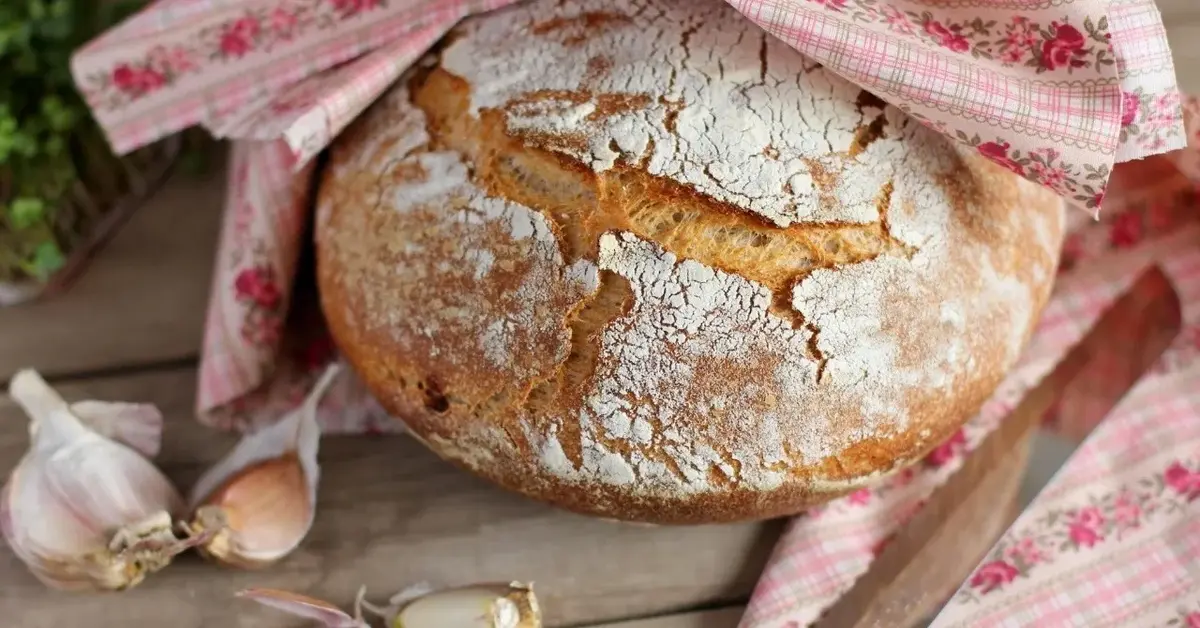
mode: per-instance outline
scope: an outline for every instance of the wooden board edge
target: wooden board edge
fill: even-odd
[[[742,602],[720,608],[682,612],[643,618],[634,618],[613,623],[589,624],[585,628],[736,628],[744,613],[746,606]]]

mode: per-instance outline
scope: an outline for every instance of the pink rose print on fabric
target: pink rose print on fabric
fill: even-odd
[[[234,287],[238,300],[251,302],[259,307],[267,309],[273,309],[279,305],[281,300],[281,292],[275,279],[275,272],[270,266],[260,265],[240,272],[235,279]]]
[[[283,326],[281,318],[271,312],[264,312],[260,315],[252,315],[248,317],[241,327],[241,335],[248,342],[254,345],[265,346],[274,346],[278,344],[282,337]]]
[[[938,446],[927,455],[925,462],[929,465],[935,467],[941,467],[957,458],[961,456],[966,446],[966,439],[965,434],[961,428],[949,439]]]
[[[1139,526],[1142,513],[1141,505],[1127,492],[1122,492],[1115,501],[1113,507],[1113,519],[1121,528],[1126,529],[1135,528]]]
[[[1020,176],[1025,176],[1025,170],[1023,166],[1011,158],[1008,153],[1010,148],[1010,144],[1004,141],[985,142],[978,146],[978,151],[984,156]]]
[[[1053,70],[1063,67],[1082,67],[1087,65],[1087,61],[1082,58],[1088,53],[1084,48],[1085,42],[1084,35],[1075,27],[1065,24],[1059,24],[1055,22],[1050,25],[1053,30],[1053,37],[1045,41],[1042,46],[1042,67],[1048,70]]]
[[[295,31],[298,21],[296,13],[283,7],[276,7],[269,15],[269,26],[272,31],[284,39],[290,39]]]
[[[1050,151],[1051,155],[1049,162],[1044,162],[1036,160],[1031,163],[1029,167],[1031,173],[1043,184],[1057,191],[1059,191],[1063,189],[1067,180],[1068,174],[1064,169],[1058,166],[1050,165],[1057,156],[1054,151]]]
[[[914,32],[914,26],[908,17],[899,9],[891,5],[884,5],[881,12],[885,22],[892,31],[899,33],[912,35]]]
[[[165,46],[157,46],[148,53],[149,67],[162,68],[165,73],[172,75],[178,75],[196,69],[196,65],[191,51],[181,46],[174,46],[169,48]],[[165,83],[167,76],[160,73]]]
[[[1024,61],[1026,57],[1035,51],[1040,40],[1036,26],[1030,22],[1028,18],[1021,16],[1014,16],[1011,23],[1006,26],[1005,34],[1000,43],[1002,61],[1009,64],[1016,64]]]
[[[970,587],[978,589],[981,594],[986,594],[1013,581],[1019,573],[1016,567],[1003,560],[995,560],[982,565],[970,579]]]
[[[1076,520],[1083,525],[1091,527],[1098,527],[1103,525],[1105,521],[1103,514],[1099,508],[1093,506],[1079,510],[1076,515]]]
[[[1163,480],[1165,485],[1190,502],[1200,497],[1200,471],[1190,470],[1177,461],[1172,464],[1163,474]]]
[[[382,0],[331,0],[332,4],[341,14],[343,18],[351,17],[363,11],[375,8],[382,5]]]
[[[1090,548],[1105,538],[1098,529],[1104,524],[1104,517],[1096,507],[1089,507],[1081,510],[1077,513],[1073,520],[1068,523],[1068,538],[1077,546]]]
[[[1086,547],[1092,547],[1103,538],[1096,530],[1085,526],[1081,526],[1075,523],[1069,525],[1068,531],[1069,537],[1073,543],[1079,546]]]
[[[1184,620],[1186,628],[1200,628],[1200,611],[1194,611],[1187,614]]]
[[[140,96],[160,88],[166,84],[166,77],[161,73],[149,68],[136,68],[127,64],[120,64],[113,71],[111,78],[113,85],[119,90],[131,96]]]
[[[120,60],[109,69],[87,77],[82,90],[91,105],[101,110],[118,110],[154,91],[172,86],[182,75],[208,72],[219,66],[237,63],[253,54],[272,54],[281,46],[315,34],[340,28],[343,20],[386,6],[385,0],[291,0],[268,6],[247,6],[245,12],[233,19],[199,28],[167,44],[156,46],[140,58]]]
[[[1048,565],[1088,552],[1107,542],[1119,541],[1126,531],[1156,523],[1156,518],[1176,516],[1184,502],[1200,498],[1200,465],[1193,461],[1174,461],[1164,470],[1146,475],[1111,492],[1090,497],[1086,504],[1073,509],[1053,509],[1007,533],[969,581],[969,586],[959,590],[955,602],[966,604],[978,604],[986,593],[1001,587],[1019,577],[1036,577]],[[1178,620],[1169,625],[1180,625],[1188,612],[1200,613],[1195,608],[1179,610]]]
[[[1164,122],[1172,120],[1174,113],[1181,105],[1181,97],[1179,93],[1165,93],[1155,97],[1152,107],[1151,118],[1156,122]]]
[[[1121,123],[1123,127],[1129,126],[1136,121],[1140,107],[1140,99],[1137,93],[1127,92],[1122,95],[1122,106]]]
[[[948,28],[936,20],[927,20],[924,25],[925,32],[929,35],[940,45],[955,52],[967,52],[970,48],[970,44],[967,40],[960,32],[958,27]]]
[[[1003,51],[1000,57],[1001,61],[1007,64],[1014,65],[1021,61],[1024,55],[1022,49],[1014,48],[1008,48]]]
[[[850,504],[859,505],[865,505],[869,503],[871,496],[870,490],[866,488],[861,488],[848,495],[846,499]]]
[[[1139,212],[1129,211],[1115,217],[1111,224],[1109,237],[1111,245],[1116,248],[1131,248],[1143,240],[1143,233],[1142,216]]]
[[[237,20],[226,26],[220,38],[219,45],[221,51],[224,55],[234,57],[241,57],[254,49],[257,37],[261,29],[259,21],[254,17],[248,16]]]
[[[1005,558],[1017,563],[1021,563],[1027,566],[1035,565],[1046,560],[1046,556],[1038,546],[1035,540],[1030,537],[1026,537],[1007,548],[1005,552]]]

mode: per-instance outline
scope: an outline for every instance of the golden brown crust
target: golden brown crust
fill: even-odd
[[[945,141],[895,111],[857,104],[858,92],[784,47],[770,44],[721,2],[604,2],[578,1],[528,4],[467,22],[434,68],[414,73],[408,85],[386,96],[338,141],[321,187],[317,236],[321,298],[335,341],[381,403],[440,455],[510,489],[580,512],[643,522],[699,523],[779,516],[819,504],[920,458],[977,410],[1016,358],[1048,293],[1062,229],[1058,199]],[[638,80],[672,68],[671,49],[648,62],[637,46],[664,36],[680,30],[685,58],[668,83]],[[813,103],[792,122],[759,114],[796,108],[796,95],[764,88],[791,79]],[[502,71],[535,53],[546,58],[545,77],[511,77]],[[721,60],[696,61],[692,42],[734,42]],[[717,113],[707,137],[720,151],[699,148],[688,127]],[[709,88],[689,88],[687,73],[720,70]],[[464,49],[489,62],[463,70]],[[726,80],[746,97],[717,98]],[[741,151],[756,169],[719,157]],[[672,12],[693,16],[687,24],[671,26]],[[748,130],[744,137],[724,134],[722,124]]]

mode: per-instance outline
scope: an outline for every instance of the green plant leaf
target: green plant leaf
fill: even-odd
[[[55,272],[65,265],[65,257],[55,241],[44,241],[37,246],[34,252],[30,266],[30,274],[41,281],[46,281]]]
[[[77,114],[64,103],[58,96],[50,95],[45,98],[42,102],[42,111],[48,123],[50,130],[59,133],[67,132],[73,127],[77,119]]]
[[[8,207],[8,218],[14,228],[20,230],[27,229],[43,221],[45,217],[45,203],[39,198],[20,197],[13,200]]]
[[[28,4],[29,17],[34,20],[39,20],[44,18],[46,13],[46,8],[45,3],[41,0],[27,0]]]
[[[59,243],[72,242],[77,230],[90,228],[92,217],[83,218],[73,204],[63,202],[77,180],[80,172],[99,172],[94,160],[105,158],[94,151],[81,149],[91,134],[102,138],[70,75],[70,58],[74,50],[123,18],[145,6],[146,0],[0,0],[0,277],[48,277],[65,262]]]

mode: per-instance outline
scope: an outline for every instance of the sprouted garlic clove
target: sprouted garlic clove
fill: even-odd
[[[541,613],[531,585],[513,582],[506,584],[480,584],[434,591],[427,586],[411,587],[393,596],[386,607],[377,607],[364,600],[365,588],[360,588],[353,616],[325,601],[290,592],[271,589],[251,589],[239,592],[237,596],[250,599],[290,614],[318,621],[326,628],[368,628],[363,611],[385,619],[387,628],[542,628]]]
[[[0,492],[0,531],[15,553],[44,584],[65,590],[119,590],[135,586],[147,575],[167,565],[174,556],[203,539],[175,537],[171,517],[183,509],[183,500],[164,475],[135,448],[104,436],[74,412],[78,405],[70,406],[33,370],[22,370],[10,382],[10,394],[30,418],[31,447]],[[150,416],[141,406],[137,413],[108,412],[103,423],[114,430],[108,434],[136,434],[143,447],[156,449],[161,422],[145,421],[142,428],[130,430],[122,428],[131,418],[140,421]]]
[[[300,407],[276,423],[244,437],[231,452],[200,479],[192,492],[193,517],[187,528],[193,534],[209,533],[208,541],[201,547],[202,552],[220,563],[241,568],[256,568],[270,565],[291,553],[307,535],[314,519],[319,470],[317,462],[320,434],[316,413],[318,402],[340,372],[341,366],[334,364],[326,370]]]
[[[406,589],[392,598],[386,608],[378,608],[360,599],[359,606],[371,613],[386,618],[388,628],[442,628],[452,626],[466,628],[542,628],[541,612],[531,584],[511,583],[486,583],[421,593]]]

